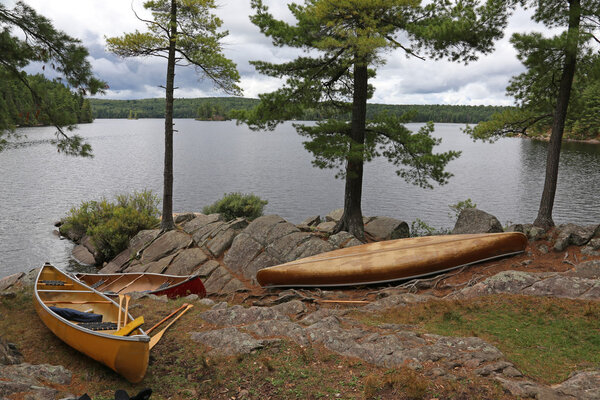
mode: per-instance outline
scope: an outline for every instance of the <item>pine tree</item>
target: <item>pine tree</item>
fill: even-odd
[[[88,52],[79,41],[54,28],[50,21],[19,0],[11,10],[0,2],[0,76],[18,80],[27,88],[39,110],[49,118],[49,123],[54,124],[57,129],[57,138],[56,143],[59,151],[72,155],[91,156],[91,146],[78,135],[68,135],[63,129],[64,124],[61,118],[64,114],[60,110],[62,105],[45,98],[34,89],[23,69],[32,62],[40,62],[54,69],[69,86],[81,94],[96,93],[105,87],[105,83],[93,77],[90,64],[86,59]],[[0,118],[0,151],[14,133],[14,126],[6,116]],[[18,30],[16,36],[11,33]]]
[[[598,31],[600,27],[600,0],[548,0],[544,1],[526,0],[514,1],[528,8],[534,8],[533,19],[551,28],[563,28],[562,32],[548,39],[539,33],[516,34],[510,39],[518,51],[520,60],[526,65],[527,71],[512,79],[507,91],[517,99],[517,107],[497,115],[489,121],[467,131],[476,138],[488,139],[501,135],[520,133],[527,134],[529,130],[538,129],[546,123],[551,131],[547,155],[544,185],[537,216],[534,222],[536,226],[547,228],[554,226],[552,214],[558,179],[558,171],[561,145],[570,106],[574,103],[572,93],[579,83],[581,89],[585,88],[587,74],[594,69],[593,65],[598,62]]]
[[[117,37],[107,39],[108,49],[121,57],[144,56],[155,56],[167,58],[165,97],[165,143],[163,204],[161,228],[164,231],[174,229],[173,212],[173,127],[174,81],[176,64],[193,65],[198,73],[211,81],[219,88],[228,94],[240,94],[241,90],[237,85],[239,77],[235,64],[224,56],[222,52],[221,41],[229,32],[219,30],[223,22],[211,13],[215,6],[214,0],[156,0],[144,2],[144,7],[152,11],[153,21],[143,20],[148,28],[148,32],[137,31]]]
[[[377,68],[385,63],[384,54],[392,50],[401,49],[406,56],[424,59],[428,56],[434,59],[444,58],[466,62],[476,59],[476,52],[490,52],[494,40],[502,35],[502,30],[506,23],[503,1],[490,0],[478,8],[475,0],[457,1],[435,0],[422,7],[419,1],[403,0],[307,0],[302,4],[293,3],[288,6],[296,21],[294,25],[275,19],[261,0],[251,0],[255,13],[250,19],[277,46],[288,46],[303,49],[305,53],[292,61],[280,64],[263,61],[251,62],[259,72],[274,77],[287,79],[284,87],[272,93],[260,95],[261,103],[254,111],[240,117],[254,129],[273,129],[279,122],[301,117],[308,109],[318,115],[341,116],[350,113],[350,122],[332,118],[312,126],[297,125],[297,130],[308,138],[304,145],[315,157],[313,164],[322,168],[339,168],[338,176],[345,178],[344,214],[334,231],[346,230],[359,238],[365,238],[361,207],[363,171],[364,163],[383,155],[397,168],[398,175],[422,187],[432,187],[432,181],[443,185],[451,175],[443,170],[448,162],[458,156],[458,152],[433,153],[433,147],[440,142],[431,136],[433,125],[429,124],[414,134],[403,126],[409,116],[383,115],[367,120],[366,105],[374,89],[368,82],[375,76]]]

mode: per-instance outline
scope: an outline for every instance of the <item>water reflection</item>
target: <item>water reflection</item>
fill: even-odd
[[[163,137],[163,120],[98,120],[92,124],[81,125],[78,133],[91,141],[95,156],[92,160],[59,155],[47,141],[55,136],[52,128],[27,128],[27,140],[37,142],[34,146],[14,148],[0,153],[0,227],[0,276],[38,266],[47,260],[66,269],[69,265],[70,244],[53,236],[53,223],[83,201],[146,189],[162,193]],[[335,172],[311,167],[312,156],[303,149],[302,142],[290,123],[285,124],[272,133],[257,133],[231,122],[200,122],[192,120],[176,120],[174,169],[175,173],[174,208],[176,212],[200,210],[229,191],[252,192],[269,201],[265,212],[276,213],[296,224],[311,215],[323,215],[343,205],[344,183],[334,178]],[[443,138],[440,150],[462,150],[462,156],[447,167],[454,175],[448,185],[430,190],[422,189],[406,183],[396,175],[393,166],[380,158],[366,166],[363,193],[363,214],[392,216],[410,222],[418,218],[435,227],[453,226],[454,220],[448,205],[470,198],[481,208],[497,216],[501,222],[532,222],[536,215],[544,179],[546,143],[519,139],[502,139],[493,144],[472,141],[460,131],[461,124],[437,124],[435,134]],[[600,185],[600,146],[566,143],[563,148],[554,217],[557,223],[570,222],[581,224],[600,223],[600,211],[597,205],[597,196]],[[410,124],[411,129],[418,129],[420,124]]]

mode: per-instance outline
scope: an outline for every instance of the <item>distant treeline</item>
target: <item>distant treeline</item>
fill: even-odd
[[[35,99],[31,92],[22,81],[17,79],[0,68],[0,127],[10,127],[48,125],[54,123],[61,125],[68,125],[86,122],[92,122],[92,112],[89,101],[78,94],[73,92],[60,82],[56,80],[49,80],[42,75],[24,75],[24,77],[39,99],[44,99],[43,102]]]
[[[399,115],[409,112],[413,113],[412,122],[428,122],[426,121],[457,123],[476,123],[487,120],[496,112],[502,111],[505,107],[495,106],[437,105],[398,105],[368,104],[366,117],[370,118],[382,112]],[[195,118],[203,120],[218,120],[231,119],[232,111],[237,110],[249,110],[258,104],[258,99],[237,98],[229,97],[215,97],[211,98],[188,98],[176,99],[174,107],[174,118]],[[155,98],[153,99],[129,100],[112,100],[90,99],[95,118],[127,118],[134,114],[139,118],[164,118],[165,99]],[[301,120],[319,120],[323,116],[316,110],[308,110]],[[340,114],[340,118],[348,117]]]

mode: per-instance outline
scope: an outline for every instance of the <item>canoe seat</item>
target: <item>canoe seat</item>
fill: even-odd
[[[95,331],[110,330],[116,330],[117,328],[117,324],[113,322],[85,322],[83,323],[79,323],[78,326]]]
[[[102,279],[98,281],[92,285],[90,285],[91,288],[95,289],[99,287],[101,285],[107,280],[104,279]]]
[[[41,280],[38,282],[47,286],[72,286],[72,284],[67,284],[67,282],[66,281],[54,280]]]
[[[165,289],[166,288],[172,284],[172,281],[170,280],[163,283],[163,284],[156,289],[157,290]]]

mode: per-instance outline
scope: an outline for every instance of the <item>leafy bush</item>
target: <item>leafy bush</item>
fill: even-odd
[[[221,213],[225,220],[229,221],[239,217],[244,217],[250,220],[255,219],[263,215],[263,210],[268,201],[260,199],[258,196],[251,194],[244,194],[238,192],[226,194],[222,198],[211,205],[203,208],[203,214]]]
[[[114,204],[105,199],[98,201],[83,202],[79,208],[72,208],[60,228],[60,233],[76,240],[85,234],[91,237],[92,242],[105,260],[111,259],[122,251],[127,248],[129,239],[141,230],[153,228],[159,223],[158,198],[149,191],[143,191],[128,195],[118,195]]]
[[[446,228],[436,228],[429,225],[424,221],[418,218],[414,221],[412,221],[410,231],[410,236],[413,237],[429,236],[438,235],[445,235],[449,234],[451,230]]]
[[[477,204],[473,203],[471,199],[469,197],[467,200],[461,201],[455,204],[449,205],[449,207],[454,213],[454,217],[458,219],[458,217],[462,211],[468,208],[476,208]]]

